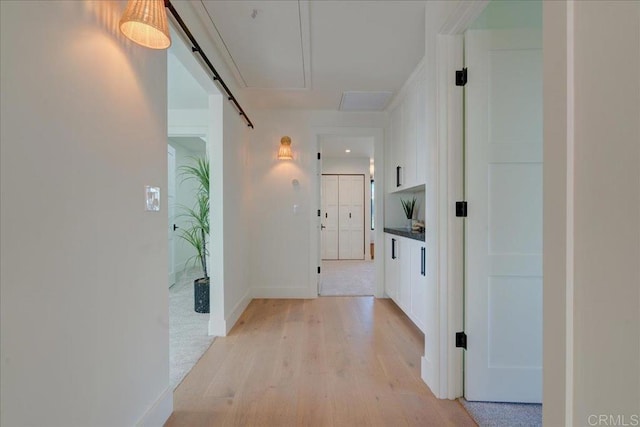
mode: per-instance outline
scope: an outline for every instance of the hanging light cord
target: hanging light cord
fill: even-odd
[[[207,57],[186,25],[174,7],[169,0],[165,0],[165,6],[171,13],[181,28],[192,44],[192,52],[199,54],[204,62],[211,71],[213,75],[212,77],[214,82],[218,83],[226,93],[228,100],[234,104],[239,113],[245,120],[248,126],[253,129],[254,125],[248,117],[219,74]]]

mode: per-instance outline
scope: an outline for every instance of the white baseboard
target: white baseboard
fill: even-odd
[[[238,302],[232,311],[225,318],[215,317],[211,316],[209,321],[208,330],[208,335],[221,336],[225,336],[229,333],[252,299],[250,289],[245,294]]]
[[[288,288],[284,287],[278,288],[272,288],[252,287],[252,298],[281,299],[306,299],[317,298],[317,290],[311,290],[308,288]]]
[[[232,311],[226,318],[225,323],[225,335],[229,333],[249,304],[252,301],[250,289],[248,289],[244,296],[240,300],[236,305]]]
[[[209,321],[208,330],[209,335],[220,336],[226,336],[236,323],[253,298],[284,299],[304,299],[317,298],[317,293],[307,288],[264,288],[254,287],[247,291],[226,318],[217,317],[211,316]]]
[[[159,397],[149,410],[147,411],[136,425],[138,427],[162,427],[173,412],[173,391],[171,387],[168,387]]]
[[[437,383],[436,378],[437,373],[434,373],[433,363],[423,356],[421,358],[421,378],[434,394],[437,398],[442,399],[447,397],[445,396],[440,396],[439,393],[440,391]]]
[[[226,336],[226,323],[224,319],[220,317],[221,318],[210,316],[208,328],[208,335],[219,336]]]

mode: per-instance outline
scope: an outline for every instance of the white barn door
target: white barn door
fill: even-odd
[[[468,400],[507,402],[541,402],[542,396],[542,121],[542,38],[540,30],[472,30],[466,32],[465,49],[468,82],[465,88],[466,106],[466,196],[469,214],[466,220],[465,329],[468,338],[465,362],[465,396]]]

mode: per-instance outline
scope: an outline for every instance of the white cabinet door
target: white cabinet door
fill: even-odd
[[[385,291],[415,324],[422,331],[426,333],[427,308],[428,304],[427,298],[426,261],[426,247],[423,242],[389,234],[385,234]]]
[[[417,163],[416,148],[417,150],[417,125],[418,101],[417,82],[414,82],[409,86],[407,94],[403,102],[402,114],[403,134],[403,160],[402,164],[403,168],[403,179],[402,183],[403,187],[408,188],[417,185],[416,173]]]
[[[339,240],[338,247],[339,259],[345,260],[350,259],[364,259],[364,175],[338,175],[338,195],[339,205],[338,209],[339,225]]]
[[[412,79],[406,89],[404,97],[400,103],[391,111],[387,139],[387,191],[394,192],[426,184],[427,145],[426,118],[426,73],[423,66]]]
[[[390,141],[388,141],[389,145],[389,164],[388,173],[390,186],[387,191],[392,192],[402,188],[403,180],[403,166],[402,164],[404,160],[403,137],[402,104],[400,104],[390,113]]]
[[[425,72],[422,71],[418,80],[417,89],[417,120],[416,143],[416,184],[426,184],[427,168],[427,146],[426,109],[426,87]]]
[[[412,272],[411,263],[411,241],[406,238],[399,238],[400,258],[400,267],[401,271],[400,273],[399,296],[399,305],[406,314],[410,315],[411,299],[411,276]]]
[[[394,235],[385,234],[385,293],[398,304],[398,290],[400,278],[400,270],[398,254],[399,254],[399,245],[398,240]]]
[[[542,69],[541,32],[532,30],[467,31],[465,42],[466,62],[469,72],[469,82],[465,88],[466,104],[466,186],[469,216],[466,220],[466,287],[465,294],[467,345],[465,360],[465,396],[468,400],[522,402],[541,402],[542,394]]]
[[[426,288],[427,284],[426,275],[426,248],[423,242],[417,241],[410,241],[411,251],[410,255],[411,259],[411,266],[410,289],[411,294],[410,303],[410,317],[420,330],[426,333],[425,329],[427,305],[426,296]]]
[[[321,215],[321,243],[322,259],[327,260],[334,260],[338,259],[338,175],[323,175],[321,189],[322,210]]]

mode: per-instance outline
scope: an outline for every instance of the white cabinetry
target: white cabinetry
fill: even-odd
[[[385,238],[385,292],[424,333],[427,314],[426,285],[427,287],[425,248],[424,242],[386,233]]]
[[[422,76],[417,83],[417,115],[416,138],[416,159],[417,163],[416,170],[416,180],[417,184],[426,184],[426,180],[427,172],[426,168],[427,162],[427,137],[426,118],[427,114],[426,105],[426,92],[427,88],[426,83],[426,76],[423,68]]]
[[[389,133],[388,131],[389,139],[387,145],[388,149],[386,155],[386,159],[388,168],[387,177],[387,191],[392,192],[402,188],[403,175],[402,170],[402,165],[404,161],[402,107],[402,103],[390,112]]]
[[[425,70],[422,64],[416,70],[403,89],[401,97],[395,106],[390,110],[389,135],[387,158],[387,171],[388,177],[386,189],[390,192],[399,191],[425,184],[426,178],[426,143],[426,93]]]
[[[410,301],[409,316],[416,325],[425,333],[427,298],[426,288],[427,286],[426,273],[426,248],[423,242],[412,240],[410,244],[411,270],[410,277],[410,290],[411,294]]]
[[[411,246],[412,244],[410,240],[406,238],[400,237],[399,240],[400,251],[402,255],[400,259],[400,280],[398,288],[398,298],[396,302],[405,313],[409,315],[411,304],[411,286],[410,288],[412,270],[411,259]]]
[[[385,234],[385,293],[397,303],[398,293],[398,287],[400,280],[399,242],[397,237],[389,234]]]

